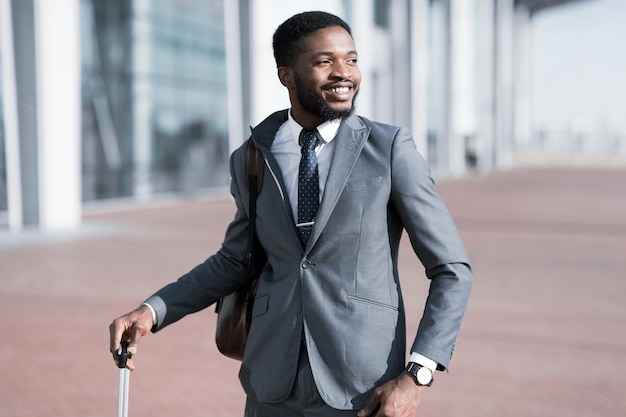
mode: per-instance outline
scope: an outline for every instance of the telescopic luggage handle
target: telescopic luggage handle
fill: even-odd
[[[119,379],[118,413],[118,417],[128,417],[129,381],[130,371],[126,368],[127,360],[133,356],[128,351],[128,341],[122,341],[118,353],[118,367],[120,368]]]
[[[118,350],[118,367],[122,369],[126,368],[127,360],[131,358],[132,356],[133,355],[128,352],[128,342],[126,341],[122,341],[119,349]]]

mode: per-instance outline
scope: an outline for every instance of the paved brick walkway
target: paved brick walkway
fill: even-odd
[[[419,415],[443,417],[572,417],[625,417],[626,411],[626,170],[558,169],[534,169],[492,173],[439,182],[439,189],[455,218],[475,268],[476,284],[449,374],[438,374],[435,385],[426,392]],[[233,207],[228,198],[205,200],[189,200],[87,213],[83,230],[74,234],[0,236],[0,417],[100,417],[117,415],[118,372],[108,352],[108,325],[112,319],[134,307],[148,295],[217,250]],[[179,416],[241,416],[244,397],[236,378],[237,362],[220,356],[213,345],[214,313],[210,308],[143,340],[136,361],[139,370],[131,375],[130,417]],[[410,333],[416,328],[427,283],[405,240],[402,247],[401,272],[408,304]]]

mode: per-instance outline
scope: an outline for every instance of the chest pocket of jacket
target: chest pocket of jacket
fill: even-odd
[[[364,191],[376,188],[380,188],[383,184],[383,176],[374,177],[361,180],[357,180],[346,183],[345,187],[344,192],[353,192]]]

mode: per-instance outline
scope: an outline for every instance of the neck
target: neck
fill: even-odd
[[[291,112],[293,119],[305,129],[308,130],[314,130],[320,125],[327,121],[319,116],[313,115],[309,113],[296,108],[292,107]]]

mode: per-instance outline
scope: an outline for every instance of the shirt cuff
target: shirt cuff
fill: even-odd
[[[409,362],[413,362],[425,367],[429,369],[434,373],[437,369],[438,365],[437,362],[434,361],[418,353],[414,352],[412,352],[409,359]]]
[[[157,315],[155,309],[149,304],[145,302],[140,305],[148,307],[152,315],[153,323],[152,327],[154,328],[157,324]]]

